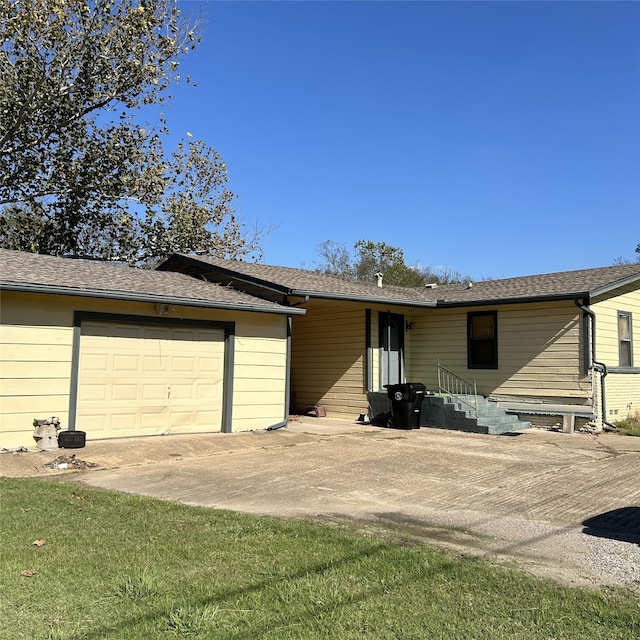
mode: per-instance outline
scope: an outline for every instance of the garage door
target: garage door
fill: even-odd
[[[86,431],[88,439],[210,431],[221,431],[222,410],[224,347],[224,331],[197,327],[179,327],[84,321],[81,328],[78,380],[76,429]]]

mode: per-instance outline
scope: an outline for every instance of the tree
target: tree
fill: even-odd
[[[635,260],[631,260],[621,256],[618,257],[613,260],[613,265],[619,266],[620,265],[631,264],[636,262],[640,264],[640,242],[633,251],[637,254]]]
[[[317,252],[324,261],[319,265],[317,265],[316,271],[355,280],[357,279],[355,269],[352,263],[352,258],[350,253],[345,244],[337,244],[331,240],[326,240],[318,247]]]
[[[376,273],[381,272],[384,277],[384,283],[408,287],[420,287],[428,283],[449,284],[469,281],[471,279],[454,270],[433,270],[428,267],[410,266],[406,265],[403,250],[381,242],[376,243],[360,239],[354,246],[355,257],[351,255],[345,244],[337,244],[333,241],[327,240],[319,246],[318,252],[323,261],[315,268],[320,272],[339,276],[354,280],[374,282]]]
[[[392,247],[383,242],[375,243],[371,241],[359,240],[354,246],[357,256],[357,260],[355,264],[356,280],[374,281],[376,272],[383,273],[385,283],[406,287],[420,286],[425,283],[417,272],[405,264],[403,249]]]
[[[197,26],[183,20],[174,0],[0,0],[0,206],[0,240],[3,246],[53,254],[139,263],[169,251],[193,252],[235,258],[258,250],[260,236],[249,237],[235,216],[232,206],[234,196],[227,187],[227,167],[217,152],[200,141],[183,140],[172,155],[165,154],[163,141],[169,133],[168,122],[158,110],[170,96],[169,88],[181,80],[179,69],[182,57],[198,44]],[[143,113],[157,120],[155,127],[139,120]]]

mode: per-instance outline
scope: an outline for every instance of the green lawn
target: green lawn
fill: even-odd
[[[55,640],[208,638],[235,639],[373,638],[378,639],[629,639],[640,637],[640,594],[624,590],[591,591],[568,588],[500,568],[476,559],[455,557],[428,546],[369,536],[351,528],[328,526],[308,521],[285,521],[193,507],[92,489],[66,481],[1,479],[0,639]]]

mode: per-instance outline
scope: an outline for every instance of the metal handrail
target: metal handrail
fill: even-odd
[[[437,362],[437,371],[439,392],[448,394],[452,396],[459,402],[468,406],[473,412],[476,419],[478,415],[477,385],[475,380],[471,381],[467,381],[440,364],[439,359]],[[462,396],[473,397],[473,403]]]

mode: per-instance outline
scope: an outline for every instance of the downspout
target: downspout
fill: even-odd
[[[606,364],[596,360],[596,316],[594,312],[577,298],[574,298],[574,304],[590,317],[591,349],[591,366],[601,373],[600,381],[601,383],[601,409],[603,425],[615,430],[617,427],[606,419],[605,377],[607,376],[608,372]]]

